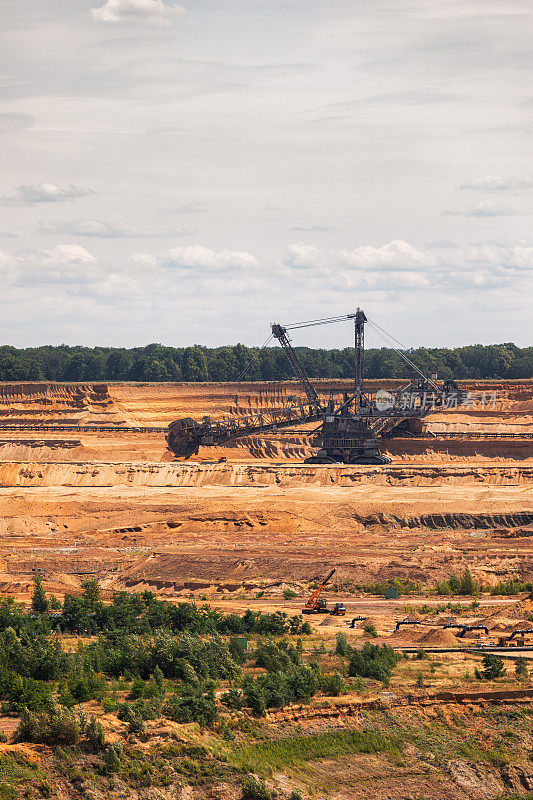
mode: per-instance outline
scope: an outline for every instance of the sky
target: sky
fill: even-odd
[[[2,343],[23,346],[57,343],[114,346],[264,343],[272,322],[288,323],[351,313],[358,307],[406,347],[500,343],[533,344],[533,74],[533,4],[525,0],[182,0],[2,0],[0,11],[0,243]],[[353,336],[349,322],[294,332],[295,345],[349,347]],[[384,343],[369,332],[368,345],[381,347]]]

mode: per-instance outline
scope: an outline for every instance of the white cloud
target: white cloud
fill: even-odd
[[[217,271],[237,269],[254,269],[259,267],[259,261],[252,255],[243,251],[222,250],[217,251],[198,245],[174,248],[166,255],[158,258],[143,254],[137,254],[136,261],[140,264],[172,268],[210,270]]]
[[[82,284],[95,282],[102,279],[102,272],[98,266],[96,257],[84,248],[77,245],[67,244],[59,244],[50,250],[25,253],[18,254],[15,267],[15,283],[26,286],[48,284]]]
[[[61,202],[76,199],[94,194],[93,190],[73,185],[62,187],[52,184],[46,184],[43,183],[34,185],[19,185],[13,195],[5,195],[0,197],[0,204],[8,206],[27,206],[42,203]]]
[[[380,247],[368,245],[349,250],[329,251],[322,251],[312,246],[302,243],[293,244],[288,247],[284,261],[285,265],[298,268],[313,267],[324,267],[329,269],[341,267],[362,270],[404,270],[421,269],[434,266],[437,262],[433,254],[427,250],[420,250],[402,240],[394,240]]]
[[[512,216],[522,216],[528,213],[509,206],[502,206],[489,199],[480,202],[472,207],[459,207],[455,209],[444,210],[442,214],[446,215],[472,217],[489,217]]]
[[[177,4],[168,4],[160,0],[108,0],[104,5],[91,10],[92,17],[99,21],[115,23],[122,22],[137,22],[153,24],[168,24],[171,18],[179,16],[185,13],[185,9]]]
[[[494,192],[506,192],[504,191],[514,192],[533,187],[533,179],[528,177],[510,176],[506,178],[496,176],[484,175],[479,178],[470,182],[465,182],[456,187],[461,190],[466,190]]]
[[[41,223],[39,232],[43,234],[64,235],[99,238],[172,238],[190,235],[192,231],[186,228],[170,230],[154,226],[140,226],[118,223],[110,223],[105,221],[89,219],[79,219],[68,221],[51,221]]]
[[[435,265],[436,261],[432,254],[427,251],[420,250],[402,240],[396,239],[381,247],[365,246],[354,249],[340,252],[340,259],[344,265],[358,268],[379,269],[393,269],[422,268]]]

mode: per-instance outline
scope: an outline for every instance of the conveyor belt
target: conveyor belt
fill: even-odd
[[[462,439],[482,439],[486,440],[497,439],[533,439],[533,432],[509,432],[499,433],[477,432],[426,432],[422,438],[426,437],[430,438],[443,439],[453,438]]]
[[[95,433],[122,433],[126,432],[131,433],[166,433],[167,427],[134,427],[112,426],[100,426],[48,424],[30,424],[26,425],[6,424],[0,424],[0,430],[21,431],[46,431],[48,432],[59,431],[90,432]]]

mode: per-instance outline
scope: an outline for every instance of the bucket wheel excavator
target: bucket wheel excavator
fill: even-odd
[[[223,444],[245,436],[293,428],[303,424],[318,422],[318,427],[313,431],[318,451],[304,462],[316,464],[386,464],[391,462],[390,457],[380,452],[380,440],[398,435],[415,434],[422,418],[431,411],[441,408],[455,407],[463,402],[466,395],[452,378],[438,383],[436,375],[425,376],[405,353],[392,347],[408,363],[415,376],[406,386],[392,393],[381,390],[373,394],[366,392],[364,384],[364,327],[368,323],[381,335],[386,333],[374,323],[370,323],[362,310],[358,308],[355,313],[283,326],[278,323],[271,324],[271,338],[276,338],[284,350],[305,397],[284,407],[252,415],[239,417],[204,418],[202,422],[187,418],[176,420],[169,425],[166,438],[169,449],[179,458],[190,458],[198,452],[200,446],[213,446]],[[354,382],[351,391],[344,392],[341,398],[322,399],[310,380],[290,339],[290,330],[345,321],[354,320]]]

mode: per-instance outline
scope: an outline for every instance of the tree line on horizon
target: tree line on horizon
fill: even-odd
[[[211,348],[201,345],[174,347],[153,343],[143,347],[125,348],[70,346],[66,345],[19,348],[8,345],[0,346],[0,381],[40,380],[61,381],[128,381],[167,382],[178,381],[201,382],[228,382],[240,380],[275,381],[293,379],[293,371],[281,347],[259,348],[241,344]],[[472,345],[455,348],[418,348],[405,351],[411,361],[425,373],[437,372],[439,378],[474,379],[528,379],[533,377],[533,347],[520,348],[512,343],[490,345]],[[313,379],[329,378],[348,379],[354,375],[354,353],[352,348],[336,349],[318,349],[295,347],[308,376]],[[410,378],[411,369],[395,350],[387,348],[368,349],[365,353],[365,375],[369,378]]]

